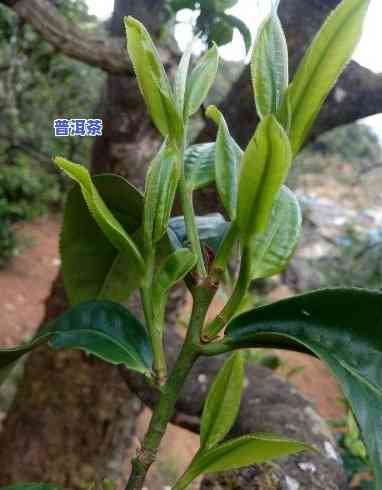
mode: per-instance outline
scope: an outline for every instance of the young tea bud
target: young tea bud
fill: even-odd
[[[254,135],[243,154],[239,183],[238,206],[237,216],[242,245],[246,245],[254,235],[265,233],[267,228],[275,199],[288,173],[292,159],[292,153],[288,137],[274,116],[268,115],[260,122]]]

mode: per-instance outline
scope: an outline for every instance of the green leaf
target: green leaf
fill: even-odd
[[[193,42],[190,42],[183,54],[179,64],[175,78],[174,84],[175,100],[180,114],[184,114],[184,101],[186,90],[188,73],[189,69],[193,46]]]
[[[102,231],[90,212],[78,185],[69,191],[65,208],[62,230],[60,240],[60,250],[64,283],[69,300],[72,305],[95,299],[106,299],[118,302],[125,301],[133,290],[139,287],[141,275],[130,266],[130,261],[127,255],[115,248]],[[143,195],[122,177],[115,175],[99,175],[94,178],[94,184],[103,200],[114,215],[129,234],[134,236],[142,223]]]
[[[232,427],[238,413],[240,405],[244,378],[244,361],[239,351],[230,357],[224,364],[214,381],[209,391],[204,407],[201,422],[201,427],[200,436],[202,449],[208,449],[214,446],[224,438]]]
[[[18,484],[14,484],[0,487],[0,490],[65,490],[64,487],[52,484],[36,483],[22,483]]]
[[[140,89],[153,122],[164,137],[169,136],[177,141],[181,139],[183,132],[183,124],[182,119],[178,112],[170,84],[156,49],[149,34],[143,25],[137,20],[132,17],[125,17],[125,23],[127,38],[127,49],[135,71]]]
[[[205,114],[212,119],[218,127],[218,131],[215,149],[215,176],[216,184],[220,198],[231,220],[236,218],[237,197],[238,177],[238,167],[243,154],[241,149],[230,135],[226,122],[221,112],[214,106],[209,106]]]
[[[252,42],[252,37],[250,29],[247,26],[242,20],[235,16],[231,15],[224,14],[222,16],[226,22],[227,23],[238,30],[243,38],[244,43],[245,45],[246,53],[248,53],[251,48]]]
[[[382,292],[357,289],[331,289],[317,291],[281,301],[264,307],[258,308],[235,318],[227,327],[224,342],[231,349],[247,347],[273,347],[310,352],[325,361],[339,382],[350,404],[359,424],[374,472],[377,489],[382,487],[382,425],[381,421],[382,401]]]
[[[206,98],[213,83],[216,77],[218,66],[219,57],[216,45],[215,45],[207,51],[197,63],[190,75],[187,82],[185,101],[185,118],[189,117],[197,111]]]
[[[0,349],[0,381],[4,380],[3,373],[7,374],[20,357],[40,345],[49,341],[51,346],[55,348],[77,348],[82,349],[112,364],[124,364],[131,369],[147,375],[151,372],[152,360],[150,341],[145,329],[133,315],[122,305],[108,301],[91,301],[74,306],[43,329],[30,341],[18,347],[9,349]]]
[[[281,106],[284,94],[288,86],[289,75],[288,74],[288,50],[284,32],[275,7],[272,7],[271,13],[265,20],[259,29],[252,56],[251,67],[251,73],[257,111],[260,118],[262,118],[269,114],[276,114]]]
[[[237,218],[243,246],[255,235],[264,233],[268,226],[275,198],[288,173],[292,158],[289,140],[285,132],[273,115],[265,117],[258,125],[254,136],[250,141],[243,155],[239,183]]]
[[[210,28],[209,36],[209,40],[215,42],[218,46],[222,46],[231,42],[233,38],[233,27],[227,23],[221,18],[215,20]]]
[[[187,248],[179,248],[166,258],[161,265],[154,278],[153,296],[153,303],[155,306],[154,313],[160,318],[164,310],[166,298],[169,291],[176,283],[180,281],[195,267],[197,259],[195,255]]]
[[[169,256],[165,260],[156,274],[154,281],[154,286],[153,297],[156,298],[166,293],[189,272],[196,266],[196,257],[188,248],[181,248],[176,250]]]
[[[267,434],[255,434],[244,436],[231,440],[211,449],[197,453],[188,469],[174,487],[173,490],[181,490],[186,489],[191,482],[199,475],[231,470],[249,466],[253,464],[260,464],[281,457],[307,450],[312,449],[311,447],[305,444],[291,440],[280,438],[276,436]]]
[[[6,348],[0,349],[0,386],[1,386],[17,362],[21,357],[40,345],[46,343],[49,338],[49,334],[45,332],[41,332],[39,336],[34,338],[33,340],[20,346],[12,348]]]
[[[292,109],[290,97],[290,86],[284,94],[283,102],[278,112],[277,117],[278,120],[288,135],[289,135],[292,122]]]
[[[83,166],[70,162],[62,157],[56,157],[54,161],[58,167],[66,173],[71,178],[80,185],[82,193],[91,214],[105,235],[113,245],[117,249],[128,258],[130,267],[138,277],[143,273],[145,266],[141,255],[135,243],[124,229],[120,223],[108,208],[98,192],[90,177],[88,170]]]
[[[195,8],[195,0],[169,0],[169,3],[170,7],[173,11],[175,13],[180,10],[188,8],[192,10]]]
[[[70,309],[53,322],[53,326],[48,329],[54,334],[50,344],[53,348],[77,348],[82,349],[112,364],[124,364],[131,369],[146,374],[150,373],[152,364],[152,356],[149,338],[143,325],[131,314],[127,308],[120,304],[107,301],[93,301],[78,305]]]
[[[196,190],[207,186],[211,184],[215,181],[215,143],[200,143],[202,144],[191,145],[185,150],[184,159],[184,169],[187,186],[190,191]]]
[[[229,223],[225,221],[222,215],[218,213],[213,213],[208,215],[196,217],[196,223],[199,236],[203,245],[207,245],[215,252],[217,251],[229,227]],[[169,237],[174,249],[188,246],[187,236],[184,217],[181,216],[170,219],[169,226]]]
[[[172,144],[166,140],[151,163],[146,178],[144,206],[144,221],[145,239],[155,243],[159,241],[166,232],[180,176],[180,163],[178,153]]]
[[[216,10],[218,10],[223,11],[231,8],[237,4],[238,2],[238,0],[215,0],[215,6]]]
[[[257,235],[251,243],[251,248],[252,252],[251,259],[252,276],[254,279],[270,277],[279,273],[284,270],[294,253],[297,247],[300,238],[302,218],[299,204],[295,195],[291,190],[284,186],[280,190],[273,207],[271,218],[266,232],[262,235]]]
[[[102,490],[116,490],[116,485],[112,480],[106,479],[102,481]],[[90,488],[89,490],[91,490]]]
[[[318,113],[328,94],[351,57],[354,50],[361,36],[363,24],[370,0],[343,0],[328,18],[306,52],[298,68],[291,85],[288,91],[290,95],[292,115],[292,121],[290,135],[293,152],[295,155],[303,144]]]

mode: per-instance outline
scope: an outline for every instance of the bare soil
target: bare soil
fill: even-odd
[[[5,346],[14,346],[34,334],[43,315],[44,307],[44,302],[49,293],[51,284],[56,275],[60,265],[58,245],[58,240],[60,225],[59,216],[49,215],[31,222],[18,224],[16,229],[21,249],[19,253],[4,269],[0,270],[0,308],[2,312],[2,320],[0,326],[0,345]]]

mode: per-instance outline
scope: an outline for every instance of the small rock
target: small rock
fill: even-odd
[[[304,471],[308,471],[312,473],[315,473],[317,469],[315,465],[312,463],[306,462],[297,463],[299,464],[297,465]]]
[[[288,476],[286,476],[286,482],[288,489],[289,490],[299,490],[300,486],[298,482],[294,479]]]

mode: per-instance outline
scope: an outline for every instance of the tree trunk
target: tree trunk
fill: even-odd
[[[52,482],[71,488],[85,488],[95,481],[99,482],[105,477],[118,479],[135,429],[135,420],[141,410],[141,404],[131,392],[113,367],[79,351],[56,351],[43,347],[31,354],[26,363],[24,377],[13,405],[4,424],[0,442],[0,484],[37,481]],[[62,313],[67,307],[61,278],[57,277],[47,302],[44,323]]]

